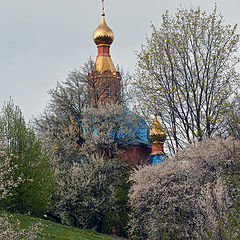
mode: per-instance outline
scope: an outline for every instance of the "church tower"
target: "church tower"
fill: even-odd
[[[94,32],[93,38],[98,50],[98,54],[92,71],[88,77],[89,82],[88,86],[89,94],[89,106],[95,106],[99,103],[105,104],[106,103],[121,103],[121,77],[114,64],[111,58],[110,51],[110,47],[114,39],[114,33],[109,27],[106,22],[104,8],[104,0],[102,0],[102,16],[101,23]],[[151,152],[151,148],[147,137],[149,128],[145,121],[135,113],[125,108],[122,114],[115,120],[119,121],[119,127],[123,121],[127,122],[125,131],[116,128],[116,134],[112,134],[109,138],[114,137],[118,145],[117,150],[115,154],[121,161],[129,163],[130,166],[134,167],[145,164]]]
[[[114,39],[114,34],[112,30],[108,26],[105,19],[104,4],[104,0],[102,0],[102,18],[100,24],[94,32],[93,39],[98,49],[98,53],[94,67],[92,72],[89,76],[89,102],[91,106],[97,105],[98,102],[103,103],[116,103],[121,102],[121,78],[120,74],[117,70],[111,58],[110,51],[110,47]]]

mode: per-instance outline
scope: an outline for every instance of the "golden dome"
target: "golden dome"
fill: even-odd
[[[112,30],[107,26],[105,19],[105,14],[102,14],[102,19],[100,24],[96,30],[94,31],[93,38],[96,45],[104,44],[111,45],[114,39],[114,34]]]
[[[151,143],[157,143],[164,142],[166,139],[166,132],[165,130],[159,122],[157,118],[157,115],[155,115],[154,121],[149,130],[148,138]]]

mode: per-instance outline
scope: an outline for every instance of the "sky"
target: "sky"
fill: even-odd
[[[101,19],[101,0],[0,0],[0,107],[11,98],[19,105],[27,121],[43,112],[50,98],[48,94],[49,90],[55,87],[57,82],[65,80],[69,72],[82,66],[89,57],[96,59],[97,49],[92,39],[92,34],[99,24]],[[173,14],[180,6],[188,8],[193,7],[199,7],[209,13],[213,11],[215,3],[228,24],[235,24],[240,22],[240,0],[170,0],[166,1],[154,0],[141,1],[137,0],[105,0],[105,11],[107,24],[114,31],[115,39],[111,47],[111,55],[115,65],[119,64],[126,72],[134,73],[136,62],[136,57],[134,52],[140,50],[141,44],[145,43],[146,36],[150,35],[151,31],[150,24],[160,26],[162,13],[168,10]]]

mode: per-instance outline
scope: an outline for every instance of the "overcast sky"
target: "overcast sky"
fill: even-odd
[[[26,119],[27,120],[43,111],[49,99],[48,90],[55,87],[57,81],[63,81],[67,76],[68,72],[82,65],[91,56],[94,60],[97,53],[96,46],[92,39],[93,32],[100,22],[101,18],[101,0],[0,0],[0,106],[12,96],[15,103],[20,106]],[[119,64],[124,67],[125,71],[134,72],[136,62],[136,58],[134,52],[140,49],[140,45],[145,42],[146,35],[151,32],[150,28],[151,20],[157,27],[160,23],[162,13],[167,9],[173,14],[180,5],[187,8],[192,7],[201,7],[209,12],[213,11],[215,1],[219,10],[224,16],[227,23],[234,24],[240,22],[240,0],[152,0],[105,0],[105,10],[107,23],[115,33],[115,40],[111,48],[111,54],[115,65]]]

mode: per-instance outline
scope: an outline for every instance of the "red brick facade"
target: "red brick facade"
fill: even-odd
[[[162,142],[158,142],[160,143],[152,143],[152,148],[151,155],[155,155],[160,154],[165,155],[164,150],[164,143]]]
[[[139,165],[141,165],[147,162],[147,160],[149,157],[151,153],[151,148],[145,145],[126,145],[128,146],[121,147],[118,152],[118,156],[122,161],[127,162],[131,165],[129,166],[135,167]]]
[[[89,104],[92,106],[97,104],[98,102],[105,103],[109,102],[114,103],[121,102],[121,89],[120,85],[121,77],[119,73],[120,72],[113,73],[110,71],[105,71],[104,73],[100,74],[97,72],[93,72],[89,77]]]
[[[116,69],[111,59],[110,52],[110,46],[105,44],[101,44],[103,45],[98,45],[98,54],[95,65],[95,70],[89,76],[89,102],[91,106],[95,105],[99,102],[104,103],[110,102],[112,103],[116,103],[121,101],[121,84],[120,86],[121,78],[120,73],[116,71]]]

